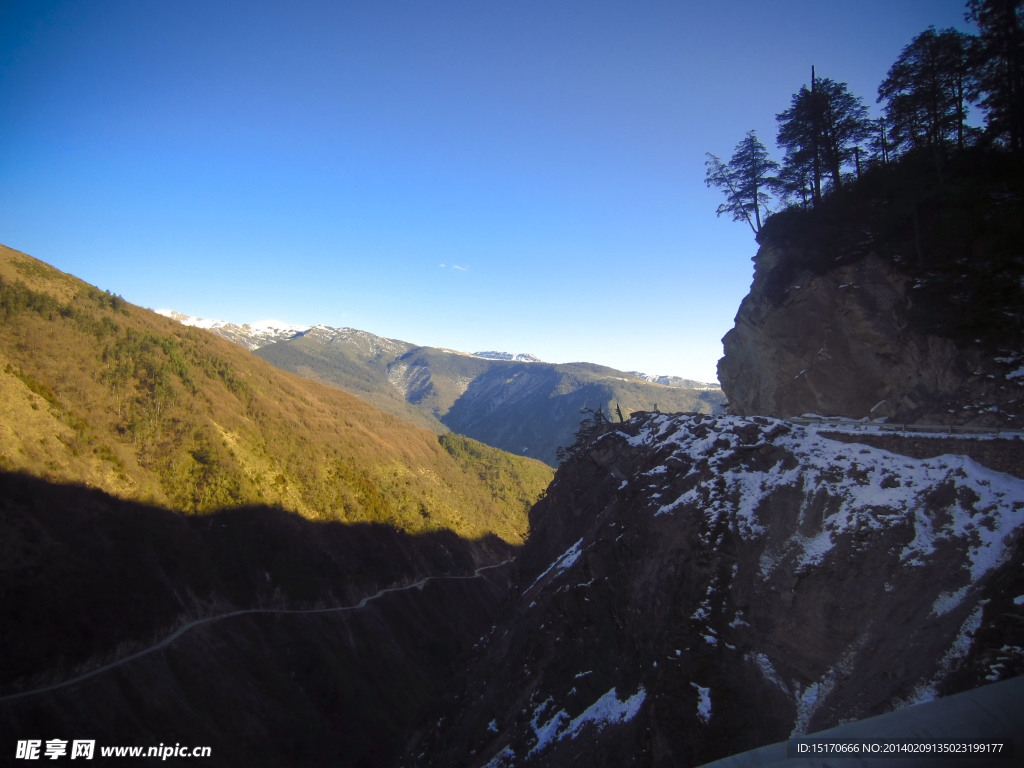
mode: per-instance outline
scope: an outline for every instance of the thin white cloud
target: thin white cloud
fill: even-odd
[[[447,265],[447,264],[442,263],[438,265],[441,268],[446,268],[450,267],[451,269],[465,272],[470,270],[468,267],[456,264]]]

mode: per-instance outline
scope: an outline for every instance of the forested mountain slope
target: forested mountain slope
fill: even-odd
[[[253,503],[278,505],[312,519],[387,523],[412,532],[447,528],[470,538],[492,533],[516,543],[526,534],[526,511],[547,484],[552,472],[542,464],[477,445],[467,451],[465,439],[452,436],[439,440],[437,434],[402,421],[347,393],[280,371],[230,342],[139,308],[9,248],[1,248],[0,257],[0,467],[62,482],[77,482],[186,513],[199,513]]]

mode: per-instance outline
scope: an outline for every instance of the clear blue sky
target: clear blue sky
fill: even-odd
[[[949,0],[823,0],[568,2],[553,0],[398,1],[122,0],[0,2],[0,240],[139,305],[240,322],[267,320],[352,327],[424,345],[531,353],[551,362],[586,360],[625,369],[713,380],[723,337],[749,287],[756,245],[747,226],[714,216],[720,193],[704,186],[705,151],[726,157],[750,128],[774,151],[775,117],[816,67],[819,75],[845,82],[873,108],[878,85],[904,45],[928,26],[965,28],[962,3]]]

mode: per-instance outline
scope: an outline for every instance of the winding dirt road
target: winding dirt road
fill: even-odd
[[[241,615],[252,614],[315,614],[359,610],[372,601],[390,593],[422,588],[431,581],[452,580],[470,580],[480,578],[484,571],[499,568],[511,563],[513,559],[508,559],[499,563],[479,567],[470,575],[458,575],[429,576],[410,584],[384,588],[373,594],[365,597],[355,605],[312,609],[285,609],[263,608],[243,609],[195,620],[180,627],[161,641],[132,654],[67,680],[51,685],[7,695],[0,696],[0,704],[10,703],[17,700],[63,688],[83,681],[167,647],[178,638],[195,627]]]

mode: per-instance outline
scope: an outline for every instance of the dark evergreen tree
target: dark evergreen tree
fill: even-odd
[[[792,97],[790,108],[775,116],[780,125],[776,143],[786,152],[780,177],[783,187],[783,195],[790,198],[799,195],[806,205],[808,197],[815,206],[821,199],[821,110],[816,88],[816,79],[813,69],[810,90],[805,86]]]
[[[858,144],[869,136],[870,130],[867,108],[860,98],[850,93],[845,83],[838,83],[824,77],[817,85],[822,112],[820,145],[822,154],[822,164],[832,178],[832,187],[837,190],[842,188],[842,168],[854,160]]]
[[[790,182],[784,192],[791,197],[797,194],[810,197],[815,204],[820,201],[825,174],[831,176],[831,187],[836,190],[842,189],[842,169],[854,159],[857,145],[869,136],[871,127],[866,107],[860,98],[851,94],[844,83],[838,83],[828,78],[816,78],[812,69],[811,87],[805,86],[793,96],[790,108],[776,115],[779,126],[778,143],[786,152],[782,177]],[[806,180],[810,186],[804,189],[796,189],[791,185],[798,180]]]
[[[769,211],[770,191],[778,183],[775,174],[779,165],[770,158],[765,147],[758,139],[755,131],[751,130],[738,144],[728,164],[724,163],[712,153],[707,153],[706,170],[706,185],[720,188],[725,194],[727,200],[717,208],[717,214],[729,213],[735,221],[745,220],[756,235],[760,230],[763,221],[762,212],[767,215]]]
[[[878,102],[886,101],[885,111],[891,146],[898,151],[928,148],[939,158],[953,147],[963,151],[967,143],[970,130],[966,122],[966,111],[971,75],[969,55],[973,38],[952,28],[937,32],[930,27],[905,47],[878,89]]]
[[[594,409],[584,406],[579,410],[583,417],[575,435],[574,441],[571,445],[559,447],[556,451],[556,459],[559,464],[564,462],[576,454],[595,437],[609,424],[604,414],[603,408]]]
[[[780,169],[777,175],[776,191],[783,200],[791,202],[803,207],[810,207],[818,199],[815,190],[820,190],[820,185],[816,184],[817,177],[813,162],[810,156],[787,155],[787,160]]]
[[[1024,0],[968,0],[966,19],[978,24],[979,34],[975,52],[976,79],[975,92],[987,114],[986,131],[994,140],[1004,144],[1013,152],[1024,152]]]
[[[888,164],[892,158],[893,154],[893,148],[888,137],[888,124],[885,118],[882,117],[870,122],[870,133],[867,143],[874,161],[883,164]]]

